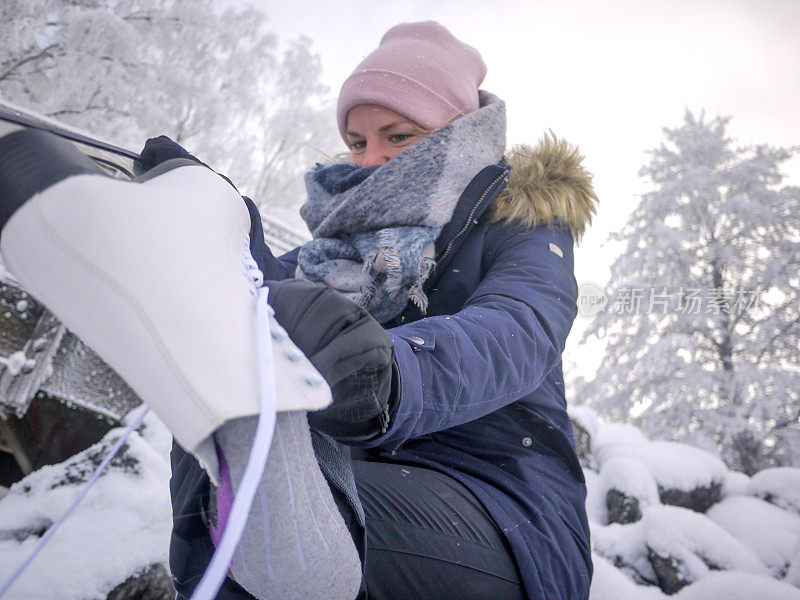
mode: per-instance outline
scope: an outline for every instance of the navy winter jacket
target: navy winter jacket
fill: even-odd
[[[585,486],[566,409],[561,354],[576,314],[577,285],[573,273],[573,231],[582,232],[594,209],[589,179],[576,160],[573,173],[547,171],[568,148],[546,143],[535,151],[517,152],[509,189],[505,189],[511,168],[505,163],[486,167],[471,182],[460,198],[453,217],[437,239],[437,266],[425,286],[429,301],[425,317],[412,304],[392,323],[385,324],[395,341],[401,388],[396,412],[388,432],[369,444],[380,460],[415,464],[443,471],[467,486],[486,507],[509,542],[528,597],[543,600],[578,600],[587,598],[592,571],[588,524],[585,509]],[[193,560],[174,552],[209,552],[208,543],[175,537],[195,535],[179,528],[180,515],[195,510],[180,489],[192,496],[203,492],[198,473],[173,474],[173,499],[176,516],[171,562]],[[277,261],[264,262],[266,279],[278,279],[293,275],[295,251]],[[521,176],[515,179],[517,163],[530,160],[545,166],[532,182],[530,169],[520,169]],[[552,184],[556,193],[542,195],[540,187]],[[580,181],[570,188],[570,174]],[[537,224],[525,224],[535,215]]]

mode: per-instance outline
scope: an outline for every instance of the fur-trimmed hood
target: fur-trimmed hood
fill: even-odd
[[[596,212],[597,197],[592,184],[593,177],[582,165],[583,157],[577,148],[558,138],[552,132],[540,139],[536,146],[520,145],[514,146],[505,158],[512,169],[507,185],[491,205],[489,216],[492,221],[515,221],[531,227],[541,223],[552,223],[555,219],[569,228],[577,245]]]

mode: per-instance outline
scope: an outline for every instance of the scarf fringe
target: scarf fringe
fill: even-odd
[[[423,315],[427,313],[428,299],[423,290],[423,286],[428,277],[435,266],[435,260],[429,257],[424,257],[420,265],[420,273],[419,277],[409,290],[409,298],[420,311]]]
[[[386,286],[391,296],[396,296],[403,286],[403,273],[402,262],[397,244],[397,237],[395,231],[391,229],[378,230],[377,241],[378,250],[375,255],[383,261],[385,266]]]

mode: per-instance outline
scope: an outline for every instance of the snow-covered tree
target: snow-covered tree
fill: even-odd
[[[576,393],[610,418],[635,422],[654,438],[690,440],[706,447],[717,446],[729,466],[750,473],[771,464],[800,464],[800,188],[782,185],[781,165],[797,150],[764,146],[736,147],[725,131],[730,119],[698,117],[687,111],[682,126],[664,130],[667,141],[654,151],[640,172],[652,185],[622,230],[611,238],[627,244],[612,266],[606,310],[598,314],[584,335],[605,338],[608,348],[594,380],[576,382]]]
[[[219,10],[212,0],[7,0],[0,4],[0,97],[55,118],[131,149],[140,149],[147,137],[167,134],[216,169],[229,175],[244,193],[251,194],[262,207],[296,205],[302,201],[302,172],[322,156],[309,150],[305,143],[331,153],[339,149],[333,114],[327,101],[327,89],[319,83],[320,65],[307,38],[282,43],[267,30],[265,14],[249,6]]]

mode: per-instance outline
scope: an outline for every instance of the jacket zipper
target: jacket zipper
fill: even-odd
[[[437,260],[435,268],[438,268],[439,266],[449,254],[456,240],[460,237],[470,228],[475,214],[488,194],[496,185],[500,180],[506,178],[509,171],[505,171],[500,175],[491,182],[491,183],[481,195],[472,208],[469,214],[465,224],[461,229],[449,242],[440,258]]]

